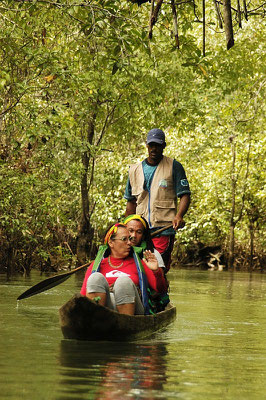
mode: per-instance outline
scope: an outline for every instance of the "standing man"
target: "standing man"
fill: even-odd
[[[124,196],[127,200],[126,216],[133,214],[139,214],[147,220],[152,231],[171,223],[172,221],[173,227],[163,232],[157,237],[153,239],[154,246],[161,254],[167,270],[169,270],[171,259],[171,254],[174,242],[175,230],[185,227],[185,222],[183,218],[189,208],[190,200],[190,191],[189,186],[183,166],[177,161],[163,155],[163,151],[166,146],[164,133],[161,129],[155,128],[148,132],[147,140],[148,158],[141,162],[130,166],[128,180]],[[181,199],[177,206],[177,198]]]

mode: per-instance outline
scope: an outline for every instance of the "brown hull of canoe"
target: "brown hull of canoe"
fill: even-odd
[[[75,295],[65,304],[59,310],[61,328],[64,338],[68,339],[85,340],[100,340],[123,341],[134,340],[146,337],[165,327],[176,318],[176,309],[173,305],[168,304],[165,310],[154,315],[145,316],[141,315],[131,316],[122,314],[99,305],[80,295]]]

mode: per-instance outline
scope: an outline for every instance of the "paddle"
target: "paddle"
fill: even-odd
[[[20,295],[17,299],[17,300],[21,300],[35,295],[52,288],[62,283],[66,280],[73,274],[82,269],[90,265],[90,263],[87,263],[71,271],[61,274],[53,276],[42,281],[28,289]]]
[[[87,263],[71,271],[61,274],[53,276],[42,281],[28,289],[20,295],[17,299],[18,300],[26,299],[27,298],[43,292],[44,291],[48,290],[62,283],[66,280],[73,274],[91,264]],[[161,228],[156,231],[151,233],[151,237],[157,236],[160,233],[167,229],[168,229],[174,225],[170,224],[166,226]]]
[[[172,227],[173,227],[173,223],[170,224],[159,229],[151,233],[151,237],[155,237],[156,236],[160,233]]]

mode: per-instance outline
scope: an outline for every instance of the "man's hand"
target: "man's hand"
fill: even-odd
[[[173,228],[176,230],[181,229],[185,226],[185,222],[181,216],[176,215],[173,221]]]

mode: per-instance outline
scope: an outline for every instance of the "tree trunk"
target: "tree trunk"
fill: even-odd
[[[154,0],[151,0],[150,12],[149,23],[149,38],[152,39],[152,29],[153,27],[152,22],[154,10]]]
[[[177,15],[176,8],[174,0],[171,0],[172,13],[173,17],[173,31],[175,39],[176,45],[176,46],[179,50],[179,39],[178,32]]]
[[[13,275],[15,271],[14,264],[14,249],[11,243],[9,243],[7,251],[7,278],[8,278]]]
[[[249,271],[252,271],[253,267],[253,263],[254,249],[254,225],[253,221],[251,221],[249,226],[250,238],[250,258],[249,267]]]
[[[237,0],[237,12],[238,24],[241,29],[242,27],[241,13],[240,0]]]
[[[225,30],[227,45],[227,50],[229,50],[234,45],[233,28],[232,22],[231,7],[231,1],[229,0],[224,0],[223,2],[223,6],[224,26]]]
[[[244,15],[246,20],[247,22],[248,20],[248,15],[247,11],[246,0],[243,0]]]
[[[229,246],[228,263],[228,268],[232,269],[233,267],[234,269],[234,248],[235,242],[234,231],[235,227],[234,224],[230,224],[230,229]]]
[[[206,53],[205,49],[206,43],[206,21],[205,4],[205,0],[202,0],[202,5],[203,13],[202,11],[203,17],[203,57],[205,57]]]
[[[93,237],[93,229],[90,223],[91,212],[92,212],[90,205],[89,196],[89,191],[92,180],[94,164],[91,160],[92,158],[91,154],[87,150],[82,154],[83,173],[81,179],[81,198],[82,208],[80,221],[78,229],[77,240],[77,255],[78,263],[82,264],[86,263],[88,255],[89,255]],[[96,117],[96,112],[94,112],[88,124],[87,139],[88,143],[91,145],[93,144],[94,134],[95,121]],[[90,183],[88,186],[88,174],[91,167],[91,176]]]
[[[163,1],[164,0],[158,0],[156,6],[154,8],[153,13],[150,18],[150,26],[149,37],[151,40],[152,36],[152,29],[153,27],[157,21],[158,17]]]
[[[235,206],[236,186],[235,167],[236,151],[236,147],[233,135],[232,137],[230,137],[232,156],[232,161],[231,182],[231,202],[232,200],[231,207],[230,225],[229,242],[229,248],[228,267],[233,269],[234,265],[234,253],[235,239],[234,235],[235,225]]]

